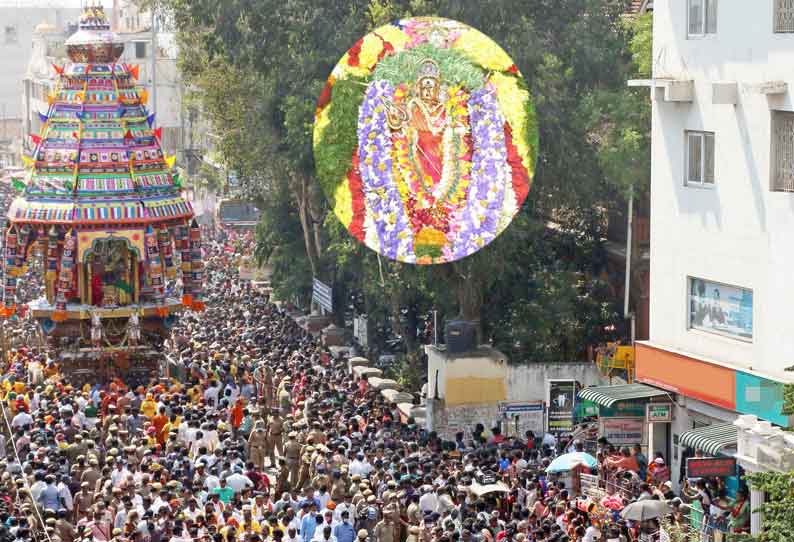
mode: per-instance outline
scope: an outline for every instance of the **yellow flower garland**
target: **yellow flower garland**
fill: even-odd
[[[453,48],[463,51],[471,61],[482,66],[483,68],[496,71],[506,71],[513,65],[513,61],[506,52],[487,36],[472,28],[460,33],[460,35],[454,43]]]
[[[347,178],[344,178],[337,186],[334,193],[335,202],[334,213],[336,215],[347,229],[353,221],[352,195]]]
[[[512,129],[512,140],[530,177],[533,177],[534,165],[531,161],[532,155],[529,145],[527,130],[527,114],[525,106],[529,99],[529,95],[527,91],[520,88],[515,77],[500,73],[493,73],[490,80],[496,89],[496,95],[502,112]]]

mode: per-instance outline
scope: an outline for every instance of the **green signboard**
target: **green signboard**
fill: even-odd
[[[612,407],[599,406],[599,417],[645,417],[645,403],[639,402],[624,401],[616,403]]]
[[[648,423],[661,422],[672,422],[672,403],[648,403],[646,406],[646,419]]]

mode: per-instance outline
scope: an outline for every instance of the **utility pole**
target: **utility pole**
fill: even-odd
[[[629,311],[630,303],[630,296],[633,249],[633,215],[634,185],[632,184],[630,188],[627,215],[627,233],[626,250],[625,273],[624,298],[624,319],[631,319],[631,326],[630,335],[631,345],[634,345],[635,335],[635,315]]]
[[[151,32],[152,36],[151,49],[151,60],[150,64],[152,92],[151,93],[152,100],[150,106],[150,113],[156,113],[157,107],[157,42],[158,22],[154,6],[149,9],[151,9]]]

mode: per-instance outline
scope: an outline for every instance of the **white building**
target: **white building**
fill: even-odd
[[[120,62],[138,66],[139,73],[138,84],[148,90],[150,98],[149,107],[156,115],[156,125],[162,128],[162,148],[168,155],[178,155],[178,162],[182,163],[184,144],[183,87],[177,66],[177,50],[172,32],[156,32],[153,43],[151,12],[138,10],[130,0],[115,0],[110,14],[112,21],[118,21],[118,28],[113,28],[125,44],[125,49]],[[15,104],[21,103],[22,130],[26,133],[38,133],[41,125],[38,116],[38,111],[47,112],[47,95],[55,88],[56,74],[52,65],[63,65],[67,62],[63,43],[70,33],[68,24],[62,28],[48,22],[49,18],[43,17],[27,36],[26,55],[21,55],[25,68],[16,79],[19,88]],[[80,10],[74,9],[71,30],[75,29]]]
[[[790,277],[794,264],[794,106],[794,2],[789,0],[655,0],[654,7],[653,47],[654,79],[631,84],[650,86],[653,106],[652,145],[650,339],[637,345],[636,380],[674,392],[675,403],[673,423],[652,424],[652,447],[672,456],[675,482],[683,471],[684,449],[699,447],[708,455],[733,455],[737,430],[731,423],[742,413],[787,427],[792,421],[781,414],[783,383],[794,382],[794,374],[784,370],[794,364],[794,321],[791,317],[794,295]]]
[[[31,43],[37,27],[41,25],[48,27],[54,32],[67,32],[70,23],[76,23],[80,10],[79,4],[69,0],[0,0],[0,90],[0,168],[20,164],[21,143],[25,128],[23,104],[19,97],[23,94],[23,80],[26,74],[31,51]]]

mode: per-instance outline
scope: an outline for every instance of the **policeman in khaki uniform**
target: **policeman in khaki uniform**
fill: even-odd
[[[284,422],[280,415],[278,410],[274,410],[269,418],[267,428],[266,453],[269,458],[271,466],[276,464],[275,453],[277,451],[279,456],[284,455],[284,450],[283,437],[282,437]]]
[[[266,452],[268,448],[268,434],[265,428],[265,423],[261,420],[257,420],[248,440],[249,452],[250,459],[260,471],[264,469],[264,463]],[[270,449],[271,457],[271,465],[275,464],[272,455],[272,448]]]
[[[278,406],[282,413],[285,414],[290,412],[292,407],[291,392],[291,380],[289,376],[285,376],[282,380],[278,394]]]
[[[294,490],[299,488],[298,484],[301,453],[302,446],[297,442],[297,432],[291,431],[288,435],[288,441],[284,448],[285,466],[289,473],[289,484]]]
[[[333,469],[331,473],[330,496],[333,501],[338,503],[342,501],[347,491],[348,483],[342,476],[341,470],[337,469]]]
[[[315,449],[310,440],[309,439],[309,444],[305,445],[302,450],[299,478],[297,489],[302,489],[308,480],[309,482],[312,459]]]
[[[319,421],[314,421],[312,424],[312,429],[309,433],[309,437],[313,440],[314,443],[321,444],[325,444],[327,440],[325,433],[321,429],[321,425]]]

